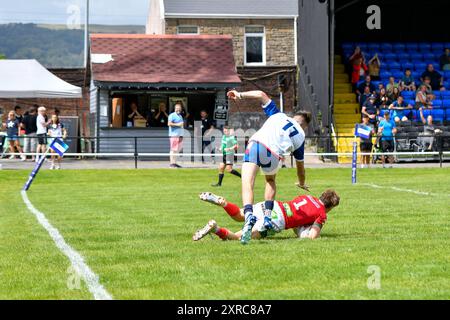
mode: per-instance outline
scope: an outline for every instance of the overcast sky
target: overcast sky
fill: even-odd
[[[41,23],[66,24],[72,13],[79,8],[81,12],[81,21],[84,21],[84,16],[86,0],[0,0],[0,23],[22,22],[25,23]],[[149,4],[149,0],[90,0],[90,24],[122,25],[126,24],[137,25],[145,25],[147,17]]]

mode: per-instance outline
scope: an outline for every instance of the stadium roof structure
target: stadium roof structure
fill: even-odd
[[[185,17],[196,18],[257,18],[268,18],[272,19],[277,18],[294,18],[298,16],[298,1],[296,0],[229,0],[225,1],[221,0],[159,0],[163,2],[165,15],[166,18],[181,18]]]
[[[232,36],[212,35],[145,35],[107,34],[92,34],[91,39],[91,55],[92,77],[97,86],[112,84],[132,85],[134,87],[193,87],[201,84],[208,87],[231,87],[242,83],[237,73],[233,53]]]
[[[36,60],[5,60],[0,60],[0,98],[82,98],[82,89],[72,85],[59,78],[53,74],[44,67]]]

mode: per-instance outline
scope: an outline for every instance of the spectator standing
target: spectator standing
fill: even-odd
[[[408,121],[410,119],[406,116],[409,114],[409,110],[410,110],[414,107],[410,105],[405,103],[403,96],[399,96],[396,101],[395,101],[389,106],[389,110],[392,110],[392,117],[396,123]]]
[[[363,117],[364,115],[368,117],[369,119],[369,124],[375,128],[376,130],[377,126],[377,117],[379,113],[379,110],[375,103],[375,97],[373,94],[366,102],[362,108],[362,113]]]
[[[170,142],[170,168],[182,168],[176,162],[177,155],[181,151],[182,147],[184,131],[184,120],[182,114],[182,106],[180,103],[176,103],[174,112],[169,115],[168,122]]]
[[[382,153],[393,153],[395,149],[394,140],[394,136],[397,132],[396,125],[394,121],[390,119],[390,112],[385,110],[384,115],[384,119],[380,122],[379,126],[378,133],[381,137],[380,142],[381,140]],[[391,165],[391,168],[394,161],[394,156],[388,156],[388,161]],[[385,166],[386,156],[383,154],[382,159],[383,169]]]
[[[423,74],[422,72],[421,81],[424,82],[426,77],[429,77],[431,81],[430,85],[431,83],[432,90],[446,90],[443,86],[443,78],[441,74],[437,71],[434,68],[433,64],[428,64],[427,69]]]
[[[38,106],[34,105],[29,111],[27,115],[24,116],[23,122],[23,126],[25,131],[24,148],[24,153],[32,153],[33,155],[30,160],[35,161],[35,156],[37,145],[36,133],[37,131],[37,112]]]
[[[446,48],[444,53],[445,54],[441,55],[439,62],[440,60],[440,64],[441,70],[450,71],[450,48]]]
[[[211,132],[215,127],[213,120],[209,118],[209,113],[205,110],[201,110],[200,115],[201,126],[202,144],[202,154],[203,154],[206,148],[211,145],[212,141],[211,140],[212,138],[210,134]],[[210,152],[214,154],[214,148],[211,148]],[[202,156],[202,162],[204,162],[204,158]]]
[[[400,81],[400,90],[403,91],[416,91],[416,87],[415,80],[410,69],[406,69],[404,75]]]
[[[367,114],[363,114],[362,119],[362,125],[366,127],[370,127],[371,129],[370,135],[368,139],[360,138],[360,149],[361,153],[372,153],[373,146],[372,139],[373,134],[375,134],[374,126],[369,123],[370,118]],[[370,155],[363,155],[361,158],[362,162],[361,167],[362,169],[370,166]]]
[[[381,63],[377,53],[369,62],[368,65],[369,75],[370,75],[372,80],[377,81],[378,81],[382,78],[380,78],[380,73]]]
[[[49,136],[54,139],[55,138],[66,139],[67,135],[67,130],[65,129],[63,124],[61,123],[58,115],[53,115],[50,122],[48,129]],[[57,169],[57,170],[61,169],[61,165],[62,157],[58,155],[55,155],[55,152],[51,149],[51,163],[50,170]],[[57,160],[57,164],[55,166],[55,156]]]
[[[211,186],[216,187],[221,187],[223,181],[225,170],[230,173],[240,178],[241,178],[241,174],[237,171],[233,169],[235,152],[238,148],[237,138],[233,135],[231,127],[225,126],[223,129],[223,133],[221,146],[220,150],[223,155],[223,161],[219,165],[219,178],[218,183]]]
[[[359,81],[364,77],[368,69],[362,58],[355,60],[352,64],[352,83],[354,90],[356,90],[358,86]]]
[[[168,125],[168,120],[169,116],[167,112],[167,108],[165,103],[164,102],[160,102],[158,106],[158,111],[155,115],[154,118],[155,126],[160,127],[167,127]]]
[[[8,114],[8,118],[6,124],[3,125],[6,126],[7,130],[7,134],[9,143],[10,152],[13,154],[15,153],[15,149],[17,149],[20,154],[24,153],[23,152],[19,142],[19,135],[20,125],[21,125],[18,119],[16,119],[16,115],[14,111],[10,111]],[[26,157],[23,155],[20,156],[21,160],[21,161],[25,161]],[[9,159],[15,159],[14,155],[11,155]]]
[[[366,86],[363,93],[360,98],[360,111],[364,105],[372,95],[371,90],[370,92],[370,87]]]
[[[36,119],[37,133],[38,144],[36,152],[36,162],[40,161],[39,160],[39,153],[45,154],[46,153],[47,143],[47,128],[49,124],[50,123],[46,121],[46,108],[42,106],[38,108],[38,115]]]
[[[139,113],[137,104],[134,101],[131,105],[131,109],[133,111],[128,115],[128,119],[132,124],[133,127],[135,124],[135,120],[138,119],[144,119],[144,117]]]

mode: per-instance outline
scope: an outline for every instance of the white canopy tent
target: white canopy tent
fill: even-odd
[[[53,74],[44,67],[38,61],[34,60],[0,60],[0,98],[82,98],[82,89],[72,85],[64,81]]]

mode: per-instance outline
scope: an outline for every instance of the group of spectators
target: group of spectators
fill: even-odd
[[[6,130],[7,136],[9,143],[9,150],[12,155],[8,158],[12,160],[16,158],[15,153],[20,154],[21,161],[26,161],[27,157],[25,154],[31,155],[31,161],[39,161],[39,154],[45,154],[49,143],[48,137],[65,139],[67,136],[67,131],[64,126],[60,121],[58,108],[54,112],[49,118],[47,115],[47,109],[42,106],[34,105],[24,113],[21,106],[16,106],[13,110],[8,113],[7,121],[2,125]],[[52,150],[50,169],[61,169],[61,157],[56,157]],[[23,140],[23,146],[21,142]],[[55,164],[55,158],[57,161]]]
[[[135,126],[135,120],[145,120],[145,127],[168,127],[169,111],[165,102],[159,102],[157,110],[151,110],[144,116],[139,110],[138,106],[136,102],[132,102],[130,106],[131,112],[127,116],[127,121],[132,125],[130,126]],[[191,116],[184,107],[182,102],[177,102],[181,107],[181,113],[185,127],[187,127],[192,124]]]
[[[378,135],[377,146],[385,153],[394,153],[394,137],[397,132],[397,126],[402,122],[411,121],[414,108],[420,111],[420,120],[424,126],[424,132],[417,140],[424,151],[432,151],[434,138],[432,136],[439,130],[434,128],[432,115],[425,117],[422,110],[433,109],[433,102],[436,98],[434,91],[445,91],[444,78],[435,68],[433,64],[428,64],[426,69],[421,75],[419,80],[413,77],[411,69],[406,69],[401,80],[391,76],[386,86],[382,83],[375,84],[372,82],[381,80],[380,73],[382,64],[377,54],[367,62],[362,51],[357,47],[353,55],[349,58],[352,74],[352,85],[357,95],[362,117],[362,124],[372,129],[370,138],[361,140],[361,153],[372,153],[372,135]],[[440,65],[442,70],[450,70],[450,49],[446,49],[444,54],[440,58]],[[414,105],[405,101],[402,91],[410,91],[415,92],[415,101]],[[362,167],[369,166],[370,156],[362,156]],[[385,164],[386,157],[391,164],[395,158],[382,156],[382,163]]]

